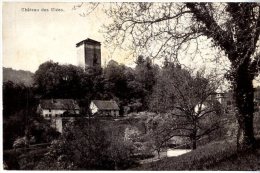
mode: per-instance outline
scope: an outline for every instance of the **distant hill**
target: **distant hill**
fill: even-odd
[[[11,81],[15,83],[22,83],[27,86],[28,86],[32,85],[33,81],[32,75],[33,77],[33,73],[29,71],[19,70],[15,70],[11,68],[7,68],[3,67],[3,82],[10,81]]]

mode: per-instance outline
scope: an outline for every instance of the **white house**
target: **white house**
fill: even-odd
[[[112,100],[106,101],[108,100],[92,100],[90,104],[90,108],[92,115],[104,116],[108,116],[108,117],[110,116],[115,117],[119,116],[119,108],[116,102]]]
[[[60,117],[67,114],[71,114],[75,115],[80,113],[80,109],[76,101],[72,99],[43,99],[45,100],[40,100],[40,102],[37,109],[37,112],[43,116],[44,118],[48,119],[56,117]]]

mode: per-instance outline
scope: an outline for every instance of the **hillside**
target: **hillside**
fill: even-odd
[[[257,149],[253,151],[237,152],[236,141],[235,139],[224,140],[218,141],[214,141],[202,146],[199,146],[197,149],[185,154],[175,157],[164,158],[158,161],[153,162],[144,164],[134,169],[135,170],[234,170],[232,171],[238,170],[242,171],[256,170],[260,170],[260,125],[259,127],[260,116],[256,114],[254,121],[254,126],[255,134],[257,141]]]
[[[258,149],[252,152],[246,152],[239,154],[237,154],[224,160],[209,167],[209,170],[218,171],[216,170],[228,171],[232,170],[241,171],[253,171],[260,170],[260,150],[258,147]]]
[[[260,170],[260,158],[259,137],[257,141],[259,145],[255,151],[248,151],[237,153],[236,148],[236,142],[232,140],[226,141],[215,141],[200,147],[197,149],[188,153],[175,157],[165,158],[161,160],[146,164],[144,164],[139,167],[133,170],[171,170],[171,171],[176,170],[220,170],[239,171]]]
[[[32,85],[33,81],[32,77],[33,75],[33,73],[29,71],[19,70],[15,70],[11,68],[7,68],[3,67],[3,82],[10,81],[14,82],[15,83],[22,83],[27,86],[28,86]]]

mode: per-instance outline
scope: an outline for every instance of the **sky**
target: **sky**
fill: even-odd
[[[120,63],[133,67],[134,65],[135,58],[130,55],[131,52],[127,52],[123,50],[118,50],[113,53],[113,49],[104,46],[104,34],[100,32],[103,28],[103,25],[108,23],[110,21],[100,7],[95,9],[96,10],[83,18],[81,14],[86,13],[91,4],[78,2],[72,3],[33,3],[29,2],[25,3],[13,2],[5,2],[3,5],[3,66],[35,72],[40,64],[50,60],[64,64],[70,64],[77,65],[76,49],[75,44],[87,38],[90,38],[101,42],[102,65],[107,64],[112,59]],[[187,66],[195,66],[196,69],[198,63],[203,64],[201,57],[191,61],[190,61],[189,56],[185,55],[180,58]],[[109,3],[102,3],[102,7],[104,8],[108,7]],[[51,8],[61,9],[63,11],[52,11]],[[79,6],[83,5],[76,10],[72,10],[74,6]],[[23,10],[30,8],[31,11]],[[204,48],[204,55],[207,52]],[[209,62],[206,62],[207,66],[209,66]],[[40,10],[38,11],[33,11],[31,10]]]
[[[90,38],[101,42],[102,46],[101,48],[102,60],[103,65],[112,59],[120,63],[123,63],[130,66],[133,66],[135,60],[128,54],[130,53],[120,50],[111,55],[111,49],[105,47],[104,43],[104,34],[100,32],[102,25],[106,23],[108,20],[100,8],[85,17],[79,16],[88,9],[88,3],[84,3],[80,9],[73,10],[73,7],[81,4],[80,2],[70,3],[33,3],[3,2],[3,18],[2,22],[3,28],[3,66],[15,69],[29,70],[29,71],[34,72],[37,70],[39,65],[49,60],[63,64],[70,64],[77,65],[76,48],[75,44],[87,38]],[[52,8],[61,9],[61,11],[52,10]],[[30,9],[39,10],[34,12]]]
[[[101,56],[103,66],[109,62],[112,59],[120,63],[133,67],[135,59],[130,53],[123,50],[118,50],[113,53],[112,49],[104,45],[104,33],[100,32],[103,28],[103,25],[108,23],[110,21],[104,13],[103,8],[96,8],[95,11],[86,16],[82,17],[82,14],[88,12],[90,5],[89,3],[73,2],[67,2],[63,3],[57,2],[46,3],[34,2],[4,2],[2,6],[2,31],[3,33],[2,38],[3,46],[2,48],[3,58],[2,62],[4,67],[10,67],[17,70],[27,70],[33,72],[37,70],[40,64],[50,60],[63,64],[70,64],[77,65],[76,44],[77,43],[87,38],[90,38],[101,42]],[[210,65],[211,62],[206,62],[199,57],[191,61],[185,54],[186,59],[182,57],[184,65],[196,67],[200,66],[213,67],[224,73],[222,69],[225,65],[220,68],[216,66],[220,63]],[[209,54],[214,55],[214,51],[203,49],[206,58],[210,56]],[[109,4],[103,2],[101,7],[105,8]],[[77,6],[77,10],[72,9]],[[203,43],[207,45],[207,41]]]

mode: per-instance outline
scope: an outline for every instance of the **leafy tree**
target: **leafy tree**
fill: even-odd
[[[127,91],[128,90],[127,85],[126,66],[122,65],[120,65],[116,62],[111,60],[108,64],[106,68],[104,70],[104,76],[106,84],[105,89],[109,91],[116,97],[120,98],[121,100],[126,99],[128,98]]]
[[[153,85],[154,85],[155,81],[156,68],[152,64],[150,58],[144,59],[140,56],[137,61],[137,65],[136,65],[135,69],[130,68],[111,60],[107,66],[104,70],[103,79],[104,93],[105,93],[112,98],[118,101],[122,111],[124,106],[130,107],[130,111],[138,111],[142,110],[147,109],[146,97],[151,93]]]
[[[113,22],[106,26],[107,39],[110,46],[112,41],[115,45],[124,47],[129,44],[138,52],[142,52],[146,51],[154,57],[161,57],[167,54],[177,58],[181,53],[194,50],[194,54],[200,53],[198,48],[203,42],[208,44],[211,48],[215,50],[215,60],[228,60],[231,64],[227,77],[227,79],[231,82],[237,109],[237,119],[241,133],[239,133],[239,142],[241,149],[251,147],[255,144],[255,140],[253,130],[253,115],[254,109],[253,102],[254,94],[252,81],[259,73],[259,61],[260,57],[258,51],[260,28],[260,5],[257,3],[117,3],[112,5],[106,12]],[[190,49],[193,42],[196,48]]]
[[[171,124],[168,122],[172,120],[172,118],[170,117],[166,117],[159,114],[154,117],[149,117],[147,121],[147,125],[148,133],[144,136],[148,136],[148,137],[153,145],[152,145],[154,150],[157,152],[158,156],[159,159],[160,157],[160,153],[163,148],[166,147],[166,143],[173,137],[172,135],[174,130],[173,129],[169,129],[168,125]]]
[[[18,137],[24,136],[25,129],[26,125],[25,111],[19,111],[14,114],[7,119],[3,119],[3,145],[4,149],[11,149],[14,141]]]
[[[83,98],[89,93],[91,93],[93,84],[92,83],[91,76],[84,72],[82,68],[71,65],[60,65],[51,61],[49,61],[40,65],[38,70],[35,72],[34,77],[34,83],[38,93],[44,97],[47,98],[71,98],[78,99]]]
[[[174,109],[174,105],[176,100],[175,96],[175,92],[172,88],[172,83],[174,83],[175,82],[173,77],[171,77],[173,72],[177,72],[176,71],[177,66],[173,63],[167,62],[165,61],[164,63],[166,64],[159,72],[156,76],[156,82],[153,88],[153,91],[149,98],[149,109],[152,111],[164,113],[169,111],[170,110]]]
[[[152,89],[156,81],[156,79],[155,77],[157,73],[158,69],[158,67],[152,64],[152,62],[150,58],[148,56],[145,60],[142,56],[139,56],[136,62],[135,73],[135,80],[137,88],[139,87],[139,92],[140,90],[139,96],[143,104],[143,108],[144,110],[148,108],[148,104],[147,100],[151,93],[152,93]]]
[[[37,116],[30,120],[29,135],[31,136],[29,137],[34,139],[34,143],[49,143],[56,139],[60,136],[60,133],[56,131],[56,129],[52,127],[51,128],[50,122],[46,120],[42,117],[41,116]]]
[[[43,142],[50,142],[51,138],[55,136],[55,132],[39,117],[36,113],[37,100],[35,97],[35,89],[32,87],[27,87],[22,84],[15,84],[9,81],[3,84],[3,133],[4,149],[11,149],[15,140],[23,137],[27,139],[33,136],[36,138],[36,143]],[[37,123],[42,126],[42,128],[38,128],[34,123]]]
[[[4,149],[8,149],[12,148],[13,143],[16,138],[19,137],[24,136],[24,134],[28,125],[29,119],[30,119],[34,116],[35,110],[35,106],[37,103],[36,99],[34,97],[34,91],[32,87],[27,87],[22,84],[15,84],[12,82],[8,81],[3,83],[3,143]]]
[[[27,87],[23,84],[16,84],[10,81],[8,81],[3,83],[3,117],[6,118],[10,117],[10,116],[19,111],[20,111],[26,107],[29,109],[30,108],[34,106],[35,106],[35,101],[34,97],[33,88],[29,87]]]

